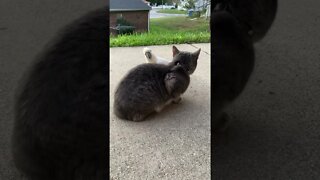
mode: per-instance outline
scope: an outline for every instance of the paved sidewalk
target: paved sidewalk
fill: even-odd
[[[189,88],[183,96],[180,104],[167,107],[160,113],[143,122],[135,122],[120,120],[113,114],[112,110],[113,96],[115,88],[119,81],[129,70],[137,65],[145,62],[144,56],[142,52],[143,47],[115,48],[110,49],[110,106],[111,111],[110,116],[110,152],[111,178],[120,180],[161,179],[188,179],[205,180],[210,179],[210,73],[210,44],[177,45],[178,49],[192,52],[201,47],[202,51],[199,56],[197,69],[191,77],[191,82]],[[166,46],[150,46],[153,52],[158,55],[165,58],[171,59],[172,55],[172,45]]]

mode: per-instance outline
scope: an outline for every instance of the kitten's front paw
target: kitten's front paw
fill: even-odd
[[[182,98],[180,97],[176,98],[173,100],[173,103],[177,104],[180,103]]]

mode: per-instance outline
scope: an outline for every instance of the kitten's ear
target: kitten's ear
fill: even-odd
[[[198,58],[201,50],[201,48],[196,51],[197,52],[192,53],[192,55],[196,58]]]
[[[176,46],[173,46],[172,49],[173,53],[173,57],[177,55],[180,51],[178,50]]]

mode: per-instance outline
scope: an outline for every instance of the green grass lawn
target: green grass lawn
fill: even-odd
[[[187,14],[187,11],[174,9],[162,9],[156,12],[160,13],[173,14]]]
[[[190,43],[206,43],[210,42],[209,21],[204,18],[192,19],[185,17],[168,17],[164,18],[158,18],[150,20],[150,33],[139,33],[128,35],[120,35],[116,37],[110,37],[110,47],[121,47],[136,46],[159,45],[175,44]]]

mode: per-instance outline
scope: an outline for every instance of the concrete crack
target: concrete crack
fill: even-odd
[[[195,48],[199,49],[200,48],[192,44],[186,43],[189,45]],[[210,55],[210,53],[203,50],[200,50],[203,52],[208,55]]]

